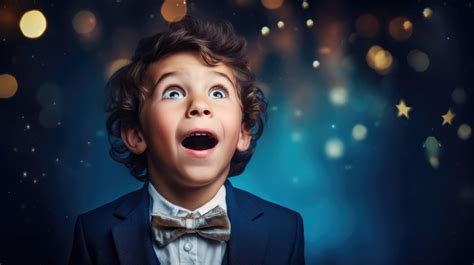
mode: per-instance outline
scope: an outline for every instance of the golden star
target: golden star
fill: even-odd
[[[456,116],[454,113],[453,114],[450,108],[447,113],[444,115],[442,115],[443,120],[442,125],[448,124],[451,125],[452,123],[453,118]]]
[[[398,110],[398,117],[405,116],[408,120],[409,118],[409,112],[411,111],[411,107],[407,106],[404,101],[403,98],[397,106],[396,104],[396,106]]]

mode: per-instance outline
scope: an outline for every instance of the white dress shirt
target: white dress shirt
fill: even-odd
[[[225,253],[227,242],[222,242],[210,239],[206,239],[201,237],[196,234],[186,234],[160,249],[155,241],[154,244],[154,250],[161,265],[189,264],[198,265],[198,264],[221,265]],[[190,211],[174,204],[165,199],[154,187],[149,181],[148,191],[150,195],[150,221],[152,213],[158,213],[171,216],[185,216],[189,213],[194,213],[198,212],[202,215],[218,205],[227,212],[226,195],[226,190],[224,185],[219,189],[217,193],[212,199],[202,206],[194,211]]]

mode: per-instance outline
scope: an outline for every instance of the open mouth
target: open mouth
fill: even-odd
[[[202,132],[197,132],[191,134],[184,139],[181,144],[186,148],[193,150],[205,150],[210,149],[216,146],[218,142],[216,138],[212,135],[210,133]]]

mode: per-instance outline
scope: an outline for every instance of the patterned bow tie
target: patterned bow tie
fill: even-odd
[[[156,213],[152,213],[152,218],[151,225],[154,237],[159,247],[163,247],[165,246],[174,240],[186,234],[196,233],[205,238],[221,241],[228,241],[230,237],[230,222],[225,211],[219,205],[202,215],[195,213],[190,213],[186,216],[182,217],[168,216]]]

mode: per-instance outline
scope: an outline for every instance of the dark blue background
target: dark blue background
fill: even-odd
[[[300,212],[304,218],[307,264],[472,264],[474,260],[474,209],[473,148],[472,139],[462,140],[456,135],[461,123],[473,125],[472,78],[474,71],[472,42],[474,9],[472,1],[309,1],[310,9],[301,9],[301,1],[288,1],[276,11],[266,10],[258,0],[248,0],[248,5],[241,6],[232,1],[188,1],[188,14],[207,19],[228,19],[248,41],[259,82],[264,86],[269,102],[269,120],[254,157],[243,175],[232,178],[233,185]],[[163,30],[167,26],[160,14],[161,1],[1,1],[0,10],[13,16],[14,24],[0,24],[0,72],[13,74],[20,83],[15,97],[0,100],[1,151],[0,170],[0,264],[65,264],[71,244],[74,221],[78,214],[97,207],[141,186],[124,168],[109,157],[105,126],[104,100],[105,68],[114,59],[131,55],[139,38]],[[59,95],[54,96],[62,125],[52,129],[43,128],[38,119],[42,107],[36,94],[44,83],[55,83],[59,88]],[[21,14],[30,9],[40,9],[47,18],[48,28],[43,36],[35,40],[24,38],[17,26]],[[373,45],[380,45],[391,52],[396,61],[390,74],[379,75],[366,64],[366,51]],[[79,36],[72,27],[72,19],[79,10],[89,10],[97,16],[96,38],[88,39]],[[392,39],[387,32],[388,21],[398,16],[406,16],[414,25],[413,35],[406,41],[400,42]],[[366,12],[378,17],[380,28],[374,39],[356,35],[355,20]],[[428,136],[434,136],[442,143],[439,168],[433,168],[428,162],[422,145]],[[424,73],[412,71],[405,58],[411,49],[420,49],[429,55],[430,66]],[[349,93],[347,104],[338,108],[328,100],[329,91],[336,85],[343,85]],[[335,137],[344,143],[344,154],[338,159],[330,159],[325,152],[326,142]],[[290,41],[287,46],[281,45],[275,22],[281,19],[285,21]],[[413,109],[409,119],[399,118],[395,106],[402,97]],[[353,126],[360,123],[366,126],[368,132],[366,140],[356,141],[350,136]],[[318,49],[329,42],[342,57],[335,60],[318,53]],[[455,104],[450,97],[456,87],[462,87],[468,96],[464,104]],[[441,116],[451,107],[456,114],[453,125],[441,126]],[[430,21],[422,17],[422,9],[429,6],[435,13]],[[262,37],[259,30],[266,25],[271,28],[270,36]],[[304,25],[308,17],[316,22],[311,30]],[[322,62],[319,69],[311,68],[314,58]]]

